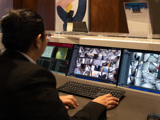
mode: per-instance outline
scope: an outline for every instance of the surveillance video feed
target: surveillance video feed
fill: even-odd
[[[124,50],[124,53],[122,59],[122,65],[120,79],[119,84],[125,84],[125,82],[129,86],[133,86],[141,88],[145,88],[153,90],[160,90],[160,73],[159,69],[160,63],[160,53],[144,52],[143,51],[139,52],[133,52],[126,50]],[[123,80],[126,79],[122,77],[126,75],[127,72],[128,74],[126,80],[127,81]],[[124,73],[125,71],[126,73]],[[124,69],[124,72],[123,71]]]
[[[71,64],[69,70],[69,74],[75,75],[79,75],[102,80],[104,82],[115,84],[117,80],[119,65],[120,61],[121,51],[120,49],[106,48],[102,48],[86,46],[80,46],[76,45],[73,51]]]

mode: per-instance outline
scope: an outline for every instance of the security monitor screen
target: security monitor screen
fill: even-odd
[[[118,85],[121,86],[127,86],[127,87],[141,90],[153,92],[160,92],[160,52],[142,51],[133,50],[125,49],[123,53],[121,64],[122,65],[120,70],[119,81]]]
[[[37,64],[44,67],[53,72],[57,72],[59,73],[66,74],[68,69],[68,66],[70,61],[72,50],[73,45],[72,44],[58,43],[49,42],[44,52],[41,56],[39,60],[38,59]]]
[[[102,47],[87,46],[79,45],[75,45],[73,51],[71,62],[69,69],[68,75],[70,76],[74,75],[72,76],[80,77],[85,79],[92,80],[109,83],[116,84],[118,77],[119,66],[121,54],[121,49],[112,48]]]

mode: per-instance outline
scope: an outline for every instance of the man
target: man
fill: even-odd
[[[56,82],[55,78],[52,73],[45,69],[37,65],[36,66],[36,62],[43,53],[48,42],[45,35],[44,24],[42,18],[37,14],[30,10],[21,9],[23,10],[11,10],[7,15],[3,17],[1,21],[2,33],[2,42],[6,49],[0,57],[0,119],[3,120],[65,120],[102,120],[106,118],[106,110],[115,107],[118,103],[119,99],[111,96],[110,94],[99,97],[93,100],[88,104],[80,111],[78,112],[72,117],[69,116],[66,109],[65,104],[70,104],[76,108],[78,105],[75,98],[72,95],[68,96],[60,96],[60,98],[56,89]]]

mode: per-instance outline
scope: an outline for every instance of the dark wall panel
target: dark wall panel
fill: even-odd
[[[38,7],[37,4],[38,0],[12,0],[14,1],[13,4],[14,9],[22,9],[20,8],[26,9],[30,9],[36,12],[37,12]]]
[[[125,26],[120,25],[121,23],[119,22],[126,22],[125,19],[125,14],[123,8],[123,2],[129,0],[90,0],[90,31],[95,32],[123,32],[123,31],[127,32],[127,28],[126,24],[124,24]]]
[[[54,30],[55,25],[53,24],[55,24],[54,21],[55,21],[54,16],[55,12],[54,14],[55,10],[55,0],[38,0],[38,13],[41,15],[44,20],[46,27],[47,30]]]
[[[15,9],[19,9],[23,8],[23,3],[22,5],[23,1],[24,0],[13,0],[13,8]]]
[[[90,31],[95,32],[104,32],[102,31],[109,32],[116,32],[118,28],[118,19],[119,19],[117,15],[118,9],[118,3],[117,1],[119,0],[90,0]]]
[[[128,29],[126,17],[123,3],[126,2],[128,2],[128,0],[120,0],[119,3],[119,21],[118,25],[119,27],[118,32],[124,33],[128,33]]]

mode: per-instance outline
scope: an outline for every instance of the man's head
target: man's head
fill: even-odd
[[[19,10],[11,10],[8,14],[3,17],[1,21],[2,33],[2,43],[4,44],[5,48],[10,49],[17,50],[25,53],[28,52],[28,51],[33,44],[35,44],[35,41],[39,35],[39,39],[40,37],[43,42],[45,38],[44,30],[45,32],[44,24],[42,19],[39,15],[34,12],[30,10],[25,9],[21,9]]]

